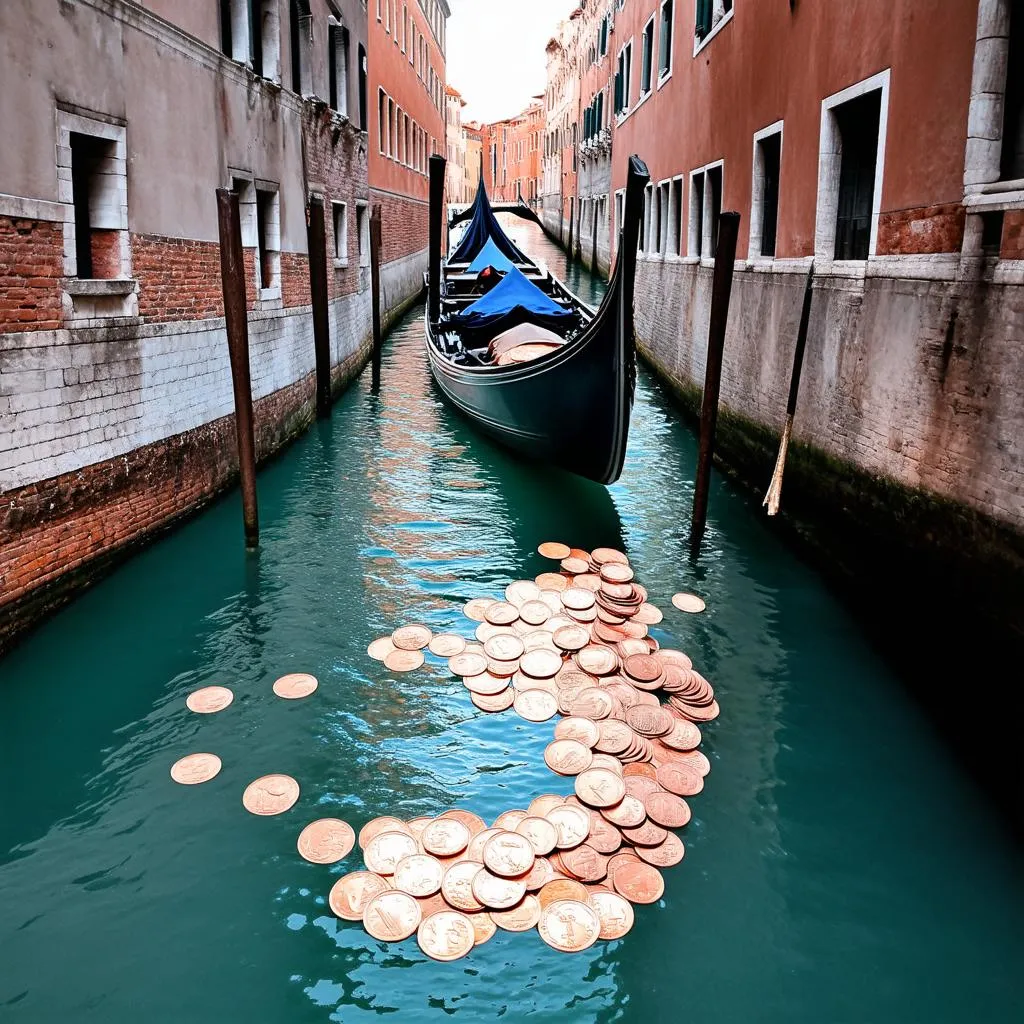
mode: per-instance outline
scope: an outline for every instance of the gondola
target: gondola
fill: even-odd
[[[459,217],[470,224],[442,264],[441,258],[445,159],[437,155],[431,158],[430,248],[425,338],[430,369],[444,397],[489,435],[520,454],[607,485],[617,480],[623,468],[636,379],[633,309],[634,276],[644,189],[650,177],[644,162],[635,156],[630,158],[622,227],[615,269],[600,307],[596,311],[571,293],[564,284],[520,251],[500,228],[481,180],[473,206]],[[530,207],[518,204],[508,211],[537,220]]]

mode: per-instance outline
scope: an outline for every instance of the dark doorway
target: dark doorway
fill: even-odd
[[[841,161],[835,248],[834,257],[840,260],[866,260],[869,254],[880,114],[881,92],[877,90],[838,106],[834,112],[841,138]]]

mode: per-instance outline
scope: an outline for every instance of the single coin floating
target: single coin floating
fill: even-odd
[[[225,709],[233,702],[234,696],[230,689],[220,686],[211,686],[194,691],[187,697],[186,704],[189,710],[199,714],[215,714]]]
[[[422,650],[409,650],[397,648],[385,657],[384,664],[390,671],[402,673],[412,671],[421,667],[425,661]]]
[[[273,685],[273,691],[278,697],[291,700],[302,699],[311,695],[319,687],[316,677],[306,673],[292,673],[277,679]]]
[[[218,775],[222,767],[221,759],[217,755],[210,753],[195,753],[183,757],[173,764],[170,771],[171,777],[175,782],[184,785],[198,785],[209,781]]]
[[[549,559],[561,561],[563,559],[569,557],[571,549],[565,544],[558,542],[545,542],[540,544],[537,550],[541,556]]]
[[[295,804],[300,794],[300,786],[293,777],[281,774],[272,774],[260,778],[252,782],[245,790],[242,799],[243,805],[250,813],[260,816],[272,816],[286,812]]]
[[[297,841],[298,852],[306,860],[315,864],[333,864],[345,858],[353,849],[355,842],[355,835],[351,825],[339,819],[326,818],[312,822],[304,828]]]
[[[370,643],[367,649],[368,655],[375,660],[383,662],[388,654],[396,649],[391,637],[387,636],[376,639]]]
[[[672,604],[678,609],[684,612],[691,613],[699,613],[704,611],[706,607],[706,603],[703,599],[696,595],[688,593],[678,593],[672,596]]]
[[[432,959],[443,962],[450,962],[466,956],[472,949],[476,941],[474,926],[468,917],[462,913],[452,910],[443,910],[426,917],[420,924],[417,931],[417,941],[423,952]]]

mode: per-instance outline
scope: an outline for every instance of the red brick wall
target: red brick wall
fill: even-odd
[[[965,211],[960,203],[953,203],[880,214],[877,249],[878,255],[895,254],[959,253],[962,247],[965,222]]]
[[[0,217],[0,332],[56,329],[61,323],[61,299],[60,282],[63,272],[63,226],[58,223]]]
[[[149,322],[197,320],[223,316],[219,247],[217,243],[168,238],[159,236],[131,235],[133,273],[139,282],[139,315]]]
[[[104,230],[100,229],[91,231],[89,240],[92,263],[92,278],[97,279],[107,279],[120,278],[122,274],[121,249],[121,232],[116,230]]]
[[[426,204],[389,195],[376,195],[373,202],[381,206],[382,223],[381,228],[382,264],[386,264],[422,250],[428,246],[429,222],[429,210]]]
[[[308,257],[304,254],[284,252],[280,254],[282,299],[285,308],[291,308],[311,304],[311,299]]]
[[[1017,210],[1015,211],[1005,211],[1004,217],[1000,256],[1005,259],[1024,259],[1024,211]]]

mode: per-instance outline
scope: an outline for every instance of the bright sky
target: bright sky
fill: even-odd
[[[578,0],[448,0],[452,13],[447,25],[447,82],[459,91],[468,105],[463,111],[463,121],[475,120],[487,123],[513,116],[527,106],[532,96],[543,93],[546,85],[546,61],[545,46],[559,23],[578,6]]]

